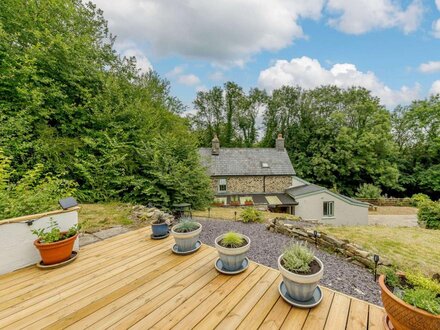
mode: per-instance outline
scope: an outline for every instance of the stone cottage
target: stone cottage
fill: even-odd
[[[254,205],[266,208],[272,211],[293,214],[299,216],[305,220],[310,220],[333,225],[368,225],[368,204],[356,200],[333,192],[327,189],[308,182],[297,177],[284,145],[284,140],[281,134],[276,139],[275,148],[220,148],[220,141],[215,135],[211,148],[200,148],[202,163],[206,168],[211,178],[212,189],[216,198],[215,203],[219,205]]]

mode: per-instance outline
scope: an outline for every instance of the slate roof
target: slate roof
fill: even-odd
[[[326,188],[313,184],[310,183],[305,185],[294,187],[286,189],[286,192],[293,196],[299,196],[301,195],[319,191],[323,191],[327,190]]]
[[[281,193],[259,193],[255,194],[243,194],[244,197],[251,197],[255,205],[256,204],[270,204],[266,197],[277,197],[281,204],[277,204],[280,205],[297,205],[298,203],[293,197],[288,195],[289,194]],[[216,198],[225,198],[226,200],[226,204],[230,203],[232,199],[232,197],[238,197],[236,196],[243,197],[240,195],[234,194],[231,194],[227,195],[216,195]]]
[[[199,148],[202,163],[208,170],[209,176],[238,176],[283,175],[294,176],[295,172],[288,155],[286,151],[279,151],[274,148],[220,148],[220,155],[211,155],[211,148]],[[262,167],[262,163],[266,163],[270,166],[267,168]]]

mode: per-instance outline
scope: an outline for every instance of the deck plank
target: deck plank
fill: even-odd
[[[383,322],[384,312],[382,308],[323,287],[324,298],[320,305],[312,309],[301,309],[290,306],[279,296],[278,289],[281,278],[279,271],[251,262],[248,270],[238,275],[230,276],[219,274],[213,266],[218,254],[214,248],[203,245],[197,253],[186,256],[177,256],[170,251],[173,241],[172,237],[158,241],[151,240],[148,236],[151,230],[143,228],[83,247],[77,261],[62,268],[45,271],[30,267],[0,276],[0,328],[8,329],[41,328],[53,329],[68,328],[72,329],[99,328],[125,329],[131,327],[135,329],[229,329],[369,329],[384,329]]]

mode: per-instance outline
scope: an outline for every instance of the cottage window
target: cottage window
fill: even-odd
[[[323,215],[326,217],[333,217],[334,215],[334,202],[332,201],[327,201],[323,203]]]
[[[218,185],[218,191],[221,192],[226,192],[227,190],[227,180],[224,178],[220,179],[219,178]]]

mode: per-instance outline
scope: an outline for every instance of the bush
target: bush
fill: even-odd
[[[314,260],[314,255],[312,251],[305,245],[300,243],[296,243],[287,248],[284,252],[282,259],[282,263],[283,267],[292,272],[301,273],[306,273],[310,271],[310,263]]]
[[[417,193],[419,194],[415,194],[411,197],[411,201],[412,205],[416,206],[417,207],[423,203],[430,201],[431,201],[430,197],[428,195],[421,193]]]
[[[372,184],[367,184],[365,183],[360,186],[359,187],[356,194],[356,197],[361,198],[373,199],[377,199],[381,197],[382,190],[378,187]]]
[[[0,148],[0,219],[4,219],[49,211],[57,208],[59,199],[73,195],[75,191],[76,184],[71,181],[62,179],[58,177],[49,175],[44,175],[44,165],[38,164],[32,169],[25,172],[24,176],[19,179],[15,184],[10,179],[13,173],[10,164],[10,159],[4,155]]]
[[[425,201],[425,202],[420,204],[417,216],[418,216],[418,222],[425,225],[429,229],[440,229],[440,202],[429,201]]]
[[[246,222],[244,223],[251,222],[263,222],[264,220],[263,213],[255,208],[249,207],[243,210],[240,215],[242,222]]]

